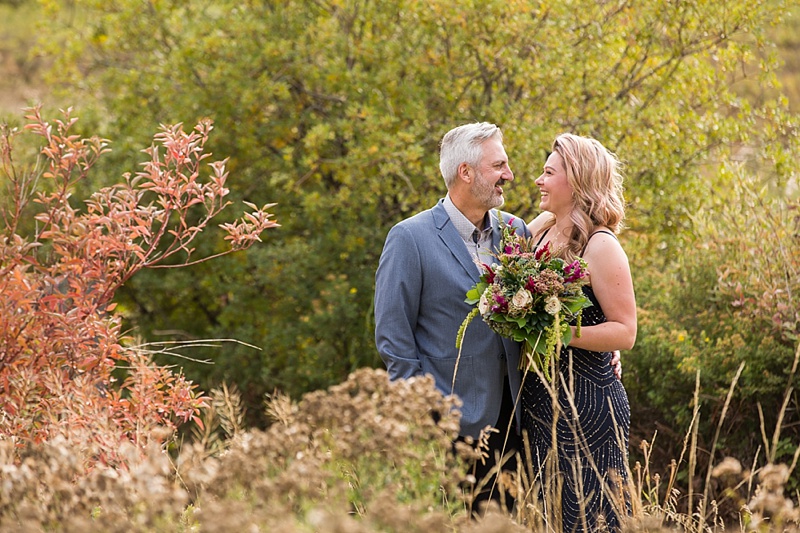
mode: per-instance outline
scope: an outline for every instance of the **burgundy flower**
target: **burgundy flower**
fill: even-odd
[[[496,275],[491,266],[484,263],[480,264],[485,271],[487,273],[485,274],[486,278],[486,283],[491,284],[493,283]]]
[[[536,251],[535,256],[536,261],[543,261],[541,260],[548,261],[551,255],[550,246],[549,240],[543,247]]]
[[[507,231],[509,236],[515,236],[516,234],[516,228],[512,226],[513,222],[514,222],[515,218],[511,217],[506,224],[506,229]]]

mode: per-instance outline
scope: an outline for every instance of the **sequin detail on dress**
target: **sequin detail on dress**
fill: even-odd
[[[548,521],[563,519],[563,532],[602,531],[603,521],[611,531],[619,531],[618,513],[629,514],[629,501],[621,495],[627,476],[630,411],[627,395],[621,381],[617,380],[610,365],[612,352],[596,352],[571,348],[562,350],[558,365],[558,377],[551,386],[540,380],[533,371],[525,374],[521,398],[523,429],[530,439],[531,461],[536,483],[546,488],[542,496],[549,513],[561,506],[561,517],[547,516]],[[583,312],[582,326],[591,326],[607,321],[590,287],[584,287],[584,291],[594,305]],[[557,471],[545,462],[554,439],[558,453]],[[562,483],[560,502],[548,501],[552,496],[556,472]],[[554,425],[553,403],[549,386],[558,387],[558,411]]]

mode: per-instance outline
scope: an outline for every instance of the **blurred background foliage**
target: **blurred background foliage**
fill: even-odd
[[[791,1],[773,0],[563,2],[400,0],[261,1],[257,0],[18,0],[1,2],[3,119],[18,124],[22,105],[42,101],[47,109],[75,106],[81,131],[114,141],[102,169],[76,198],[136,170],[143,157],[135,149],[146,145],[158,125],[212,118],[216,128],[209,144],[216,157],[229,157],[231,195],[260,205],[271,201],[281,228],[271,231],[263,244],[235,256],[168,273],[142,272],[119,293],[119,308],[131,333],[149,340],[231,338],[247,343],[198,350],[191,356],[214,364],[172,360],[207,390],[223,381],[236,383],[244,395],[252,425],[264,424],[263,398],[277,389],[294,397],[343,381],[357,367],[382,366],[373,342],[372,305],[374,274],[386,232],[399,220],[431,205],[446,192],[437,167],[438,141],[449,128],[485,119],[502,126],[516,180],[507,193],[507,209],[530,221],[537,213],[538,191],[534,184],[554,135],[567,131],[596,137],[625,161],[628,228],[621,237],[631,259],[640,313],[637,347],[624,355],[625,382],[634,409],[632,445],[657,433],[655,454],[666,462],[677,456],[692,415],[696,372],[701,378],[700,448],[711,441],[727,388],[741,361],[747,361],[720,442],[726,453],[752,458],[765,439],[754,431],[761,415],[767,428],[774,428],[788,383],[797,384],[792,368],[799,326],[798,115],[800,108],[800,8]],[[800,434],[797,395],[790,390],[780,461],[794,454]],[[223,246],[221,235],[208,232],[199,245],[210,252]]]

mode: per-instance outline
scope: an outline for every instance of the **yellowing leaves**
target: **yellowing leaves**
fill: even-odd
[[[303,143],[309,152],[318,152],[322,150],[325,143],[333,139],[336,134],[330,124],[322,122],[314,125],[304,138]]]

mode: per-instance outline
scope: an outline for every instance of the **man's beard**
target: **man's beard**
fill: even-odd
[[[504,195],[498,195],[494,189],[498,182],[491,183],[486,180],[480,171],[476,171],[476,179],[472,186],[471,191],[473,195],[487,210],[489,209],[501,207],[504,203]]]

